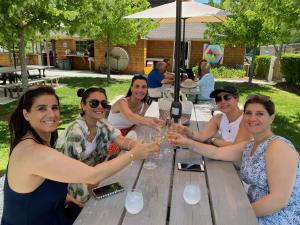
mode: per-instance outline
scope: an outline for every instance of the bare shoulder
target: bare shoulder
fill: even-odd
[[[219,126],[222,116],[222,114],[218,114],[214,116],[210,119],[211,120],[208,122],[212,122],[218,125]]]
[[[276,155],[278,157],[285,156],[283,155],[297,156],[297,153],[292,149],[290,145],[282,140],[278,139],[274,139],[276,140],[272,140],[267,147],[266,152],[266,156]]]

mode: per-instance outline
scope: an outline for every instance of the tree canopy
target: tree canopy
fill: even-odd
[[[138,37],[146,35],[154,26],[150,20],[142,19],[125,19],[124,16],[146,9],[150,6],[148,0],[85,0],[83,4],[78,9],[78,14],[75,19],[68,23],[68,27],[71,34],[76,33],[83,37],[102,41],[106,43],[106,52],[110,51],[111,46],[119,44],[123,45],[136,43]],[[109,63],[107,63],[108,67],[108,79],[110,79],[110,72]],[[109,61],[109,54],[107,54],[107,61]]]
[[[261,45],[268,45],[272,44],[276,47],[277,43],[281,48],[276,48],[279,57],[280,55],[283,44],[287,44],[299,38],[300,13],[299,8],[299,1],[295,0],[288,0],[284,1],[278,0],[257,0],[253,1],[243,0],[223,0],[220,4],[216,4],[213,0],[209,0],[210,4],[222,8],[231,13],[231,15],[222,23],[213,23],[207,24],[208,28],[206,32],[207,37],[213,42],[227,44],[237,45],[245,47],[249,47],[253,49],[252,62],[250,72],[250,77],[249,81],[251,82],[251,75],[253,75],[255,52],[255,48]]]

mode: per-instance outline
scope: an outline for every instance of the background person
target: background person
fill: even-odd
[[[92,71],[92,66],[93,66],[95,61],[94,56],[94,44],[93,42],[89,44],[88,49],[88,56],[89,66],[89,70]]]
[[[253,96],[246,101],[244,108],[244,121],[248,131],[252,134],[254,139],[249,142],[244,142],[224,147],[217,147],[200,143],[178,134],[173,134],[169,136],[172,143],[179,146],[184,146],[204,156],[218,160],[231,161],[242,161],[240,172],[242,180],[250,185],[248,191],[248,196],[260,225],[267,225],[274,224],[279,225],[296,224],[300,224],[300,216],[299,212],[300,204],[300,173],[299,154],[290,141],[280,136],[274,135],[271,129],[272,123],[275,117],[275,107],[272,101],[266,96]]]
[[[171,72],[168,71],[168,68],[169,70],[171,66],[171,62],[170,59],[166,58],[162,61],[165,62],[167,64],[166,71],[164,74],[164,77],[169,79],[173,79],[174,81],[174,78],[175,74]]]
[[[155,68],[150,72],[147,78],[148,89],[149,88],[156,88],[160,87],[164,84],[172,84],[174,81],[174,79],[168,76],[165,77],[164,75],[166,71],[167,67],[167,65],[165,62],[161,61],[155,64]]]
[[[246,141],[250,139],[250,135],[242,121],[243,115],[243,110],[239,109],[238,105],[239,99],[239,95],[238,91],[235,87],[231,86],[225,86],[214,90],[210,95],[211,98],[214,98],[218,108],[222,113],[213,116],[203,129],[199,132],[195,132],[191,129],[185,126],[178,124],[173,124],[172,129],[177,131],[190,137],[191,138],[200,142],[207,142],[213,144],[217,146],[224,146],[229,145],[243,141]],[[221,137],[215,137],[216,135]]]
[[[81,97],[81,112],[77,119],[69,125],[58,139],[55,148],[64,154],[70,157],[80,161],[90,166],[94,166],[109,159],[111,155],[116,154],[113,150],[117,150],[119,148],[113,148],[119,146],[128,150],[134,146],[135,141],[125,138],[121,135],[119,130],[113,128],[105,119],[106,112],[110,109],[110,105],[108,105],[106,91],[102,88],[91,87],[87,89],[79,89],[77,92],[78,97]],[[68,188],[69,200],[81,207],[90,198],[88,185],[84,184],[69,184]],[[114,142],[117,146],[113,145],[109,145]]]
[[[143,159],[153,152],[158,151],[159,148],[158,143],[146,144],[137,143],[131,150],[111,160],[92,167],[66,156],[52,148],[56,140],[57,134],[56,128],[60,118],[59,105],[59,100],[53,88],[44,86],[33,89],[30,89],[23,94],[20,99],[16,108],[9,119],[9,127],[11,135],[11,147],[4,186],[4,205],[1,225],[20,224],[66,225],[74,223],[65,215],[65,201],[67,193],[67,183],[79,183],[96,184],[120,170],[134,160]]]
[[[200,65],[202,76],[199,76],[199,81],[198,79],[197,84],[199,89],[198,100],[202,101],[211,100],[210,95],[210,93],[212,93],[214,89],[215,81],[213,76],[210,71],[211,65],[207,62],[202,61],[201,66]]]
[[[123,135],[126,135],[131,129],[135,125],[139,124],[149,126],[155,128],[159,127],[159,119],[144,117],[144,115],[149,106],[146,102],[148,97],[148,93],[147,80],[143,75],[137,75],[132,78],[130,87],[125,97],[120,99],[113,105],[109,114],[108,119],[109,123],[115,128],[120,129]]]
[[[204,74],[203,73],[201,69],[201,64],[205,62],[209,62],[205,59],[201,59],[198,64],[198,79],[200,80]]]

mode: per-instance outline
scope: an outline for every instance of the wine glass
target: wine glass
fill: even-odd
[[[143,168],[148,169],[155,169],[158,165],[158,157],[157,153],[150,153],[144,161]],[[157,133],[152,131],[153,132],[146,133],[145,131],[144,138],[145,143],[150,143],[155,141],[159,141],[156,139],[158,138]]]
[[[129,191],[128,190],[126,197],[125,203],[125,207],[128,212],[132,214],[136,214],[140,212],[143,208],[144,204],[143,197],[143,195],[141,191],[137,189],[133,189]]]
[[[201,197],[201,193],[199,185],[193,184],[187,184],[184,189],[183,193],[183,197],[186,203],[191,205],[195,205],[196,204],[200,201]]]

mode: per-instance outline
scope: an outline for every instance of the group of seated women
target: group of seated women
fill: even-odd
[[[145,125],[156,129],[161,122],[157,119],[149,118],[144,116],[148,106],[146,102],[147,94],[147,79],[143,76],[139,75],[133,77],[129,90],[126,96],[118,100],[112,107],[108,104],[105,89],[99,88],[78,89],[77,95],[81,98],[80,105],[81,111],[76,120],[69,125],[61,135],[57,138],[57,126],[60,118],[59,105],[59,98],[51,87],[44,86],[26,91],[22,96],[9,121],[9,125],[11,136],[11,147],[4,188],[4,210],[1,225],[11,224],[30,225],[43,224],[47,225],[72,224],[74,220],[89,197],[90,188],[122,169],[134,160],[146,158],[149,154],[159,151],[159,143],[155,142],[146,144],[126,137],[126,135],[134,125]],[[214,116],[199,133],[189,128],[179,124],[173,124],[170,130],[169,141],[176,146],[184,146],[204,156],[219,160],[232,161],[242,161],[240,173],[243,180],[250,185],[248,193],[249,199],[261,225],[274,224],[300,224],[300,176],[299,155],[292,144],[285,138],[274,135],[270,129],[275,116],[275,107],[271,99],[264,96],[252,96],[246,101],[243,111],[238,107],[239,91],[230,85],[213,90],[209,97],[214,99],[221,113]],[[111,150],[112,144],[128,151],[122,154]],[[108,120],[104,119],[108,110],[110,110]]]

